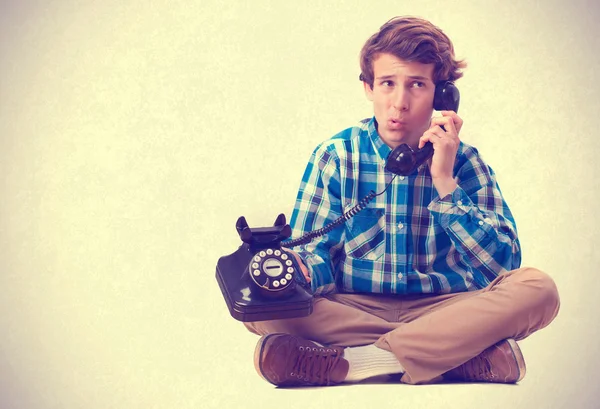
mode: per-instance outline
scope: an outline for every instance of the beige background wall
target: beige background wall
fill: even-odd
[[[336,407],[597,408],[598,337],[598,226],[600,74],[598,22],[600,7],[596,1],[500,2],[435,1],[255,2],[181,1],[14,1],[0,1],[0,407],[5,408],[300,408],[332,405]],[[365,39],[390,18],[404,13],[430,18],[452,38],[458,55],[470,64],[459,84],[462,94],[463,140],[477,146],[494,170],[518,223],[524,253],[523,264],[537,266],[555,277],[562,297],[562,311],[552,326],[521,343],[530,371],[519,386],[487,385],[432,386],[372,385],[303,390],[277,390],[257,377],[251,361],[256,338],[229,316],[214,278],[216,259],[237,249],[236,218],[244,214],[252,226],[270,225],[280,211],[289,215],[304,166],[315,144],[372,113],[358,80],[358,53]]]

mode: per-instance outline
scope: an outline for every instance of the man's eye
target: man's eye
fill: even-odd
[[[384,81],[380,84],[386,87],[389,87],[393,86],[393,82],[391,81],[388,80]]]
[[[425,86],[425,82],[415,81],[410,85],[414,88],[421,88]]]

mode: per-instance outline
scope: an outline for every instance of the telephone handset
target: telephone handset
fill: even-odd
[[[285,241],[291,234],[291,228],[286,223],[285,215],[280,214],[272,227],[250,228],[243,216],[237,220],[236,229],[242,241],[242,245],[234,253],[219,258],[216,269],[216,278],[231,315],[236,319],[243,322],[293,318],[307,316],[312,313],[313,301],[311,286],[306,281],[294,256],[284,250],[284,247],[290,248],[307,243],[333,230],[365,208],[370,201],[387,190],[396,175],[406,176],[412,173],[433,155],[433,146],[428,142],[421,150],[413,151],[408,145],[404,144],[393,150],[387,158],[385,169],[395,175],[382,192],[378,193],[372,191],[356,205],[337,219],[321,229],[309,232],[297,239]],[[434,109],[458,111],[459,91],[449,80],[436,85],[434,100]]]
[[[413,173],[420,166],[432,157],[434,152],[433,145],[428,142],[424,147],[415,151],[407,144],[403,144],[394,149],[388,156],[385,167],[386,170],[398,175],[407,176]],[[436,84],[434,99],[434,109],[438,111],[449,110],[457,112],[459,107],[460,95],[456,86],[451,81],[446,81]]]

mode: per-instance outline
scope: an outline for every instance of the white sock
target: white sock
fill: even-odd
[[[356,347],[348,347],[344,349],[344,357],[349,363],[349,372],[344,382],[357,382],[374,376],[403,373],[404,369],[393,353],[377,347],[373,344],[369,345]]]

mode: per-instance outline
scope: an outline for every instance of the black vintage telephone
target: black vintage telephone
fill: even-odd
[[[216,277],[231,315],[236,319],[243,322],[300,317],[309,315],[312,311],[312,292],[310,286],[306,281],[293,255],[282,249],[281,241],[291,236],[291,228],[286,222],[285,216],[280,214],[272,227],[250,229],[243,215],[237,220],[236,229],[243,243],[234,254],[219,258],[216,270]]]
[[[391,180],[382,192],[376,193],[372,191],[355,206],[337,219],[323,228],[310,232],[299,238],[287,241],[291,234],[291,228],[286,222],[285,216],[280,214],[272,227],[250,228],[243,216],[237,219],[236,229],[243,243],[235,252],[218,260],[216,271],[216,278],[229,310],[233,318],[245,322],[302,317],[310,315],[313,303],[311,286],[306,281],[293,255],[285,251],[284,247],[289,248],[312,241],[339,226],[366,207],[373,198],[384,193],[391,184]],[[433,155],[433,146],[428,142],[422,149],[414,151],[406,144],[401,145],[392,151],[387,158],[385,169],[396,175],[408,176]],[[446,81],[435,85],[434,110],[458,110],[459,100],[459,92],[452,82]]]

